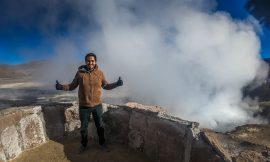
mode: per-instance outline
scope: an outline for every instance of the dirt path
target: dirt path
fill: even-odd
[[[107,152],[100,150],[99,146],[92,141],[90,141],[89,147],[86,151],[81,154],[78,154],[79,139],[70,141],[56,142],[51,140],[44,144],[34,149],[27,151],[23,153],[17,158],[10,162],[151,162],[145,155],[140,152],[135,151],[128,148],[128,147],[117,144],[110,144],[109,147],[111,151]]]

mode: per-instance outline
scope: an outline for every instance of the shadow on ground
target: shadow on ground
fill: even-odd
[[[56,141],[50,140],[46,143],[34,149],[29,150],[22,153],[19,157],[11,162],[38,162],[36,161],[43,162],[100,162],[139,162],[137,161],[144,162],[151,162],[143,153],[130,149],[126,146],[118,144],[110,144],[109,146],[110,152],[108,152],[101,150],[96,142],[92,140],[89,141],[89,145],[88,149],[84,152],[78,155],[79,145],[79,139],[73,139],[71,140],[62,140]]]

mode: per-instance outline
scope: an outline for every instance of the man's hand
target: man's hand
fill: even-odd
[[[123,84],[123,82],[120,76],[118,80],[118,81],[115,82],[110,84],[106,84],[103,88],[106,90],[110,90],[115,88],[119,86],[122,86]]]
[[[58,80],[56,80],[56,82],[55,86],[56,90],[63,90],[63,85],[58,82]]]
[[[123,85],[123,81],[122,80],[120,76],[117,82],[117,86],[122,86]]]

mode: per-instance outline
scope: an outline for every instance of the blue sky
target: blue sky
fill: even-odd
[[[75,11],[69,13],[65,10],[63,10],[63,14],[61,18],[63,25],[60,25],[53,29],[51,29],[49,25],[50,30],[46,31],[46,36],[44,33],[38,26],[44,22],[39,21],[41,20],[43,15],[42,7],[39,12],[40,14],[38,18],[38,16],[34,16],[28,19],[21,20],[17,17],[21,16],[17,14],[12,14],[8,13],[10,9],[4,5],[9,2],[2,1],[0,4],[0,27],[0,64],[16,64],[23,63],[35,60],[47,59],[52,57],[54,52],[54,46],[55,42],[51,40],[48,34],[55,36],[64,37],[67,32],[68,28],[66,25],[69,20],[67,19],[74,19]],[[244,7],[246,0],[217,0],[218,4],[217,10],[229,12],[234,19],[243,19],[248,18],[249,14]],[[267,46],[270,41],[270,31],[263,26],[263,33],[259,35],[261,40],[261,54],[262,58],[270,58],[270,48]],[[80,20],[75,20],[79,24],[86,21]],[[19,8],[24,8],[24,6],[16,6]],[[12,8],[15,12],[20,12],[22,11],[17,11]],[[30,14],[26,12],[25,15]],[[36,22],[40,24],[36,25]],[[29,25],[29,24],[33,24],[33,26]],[[19,22],[16,20],[20,20]],[[25,26],[24,24],[28,24]]]
[[[221,10],[229,12],[233,18],[238,19],[244,19],[249,16],[249,14],[245,9],[244,7],[247,0],[217,0],[218,4],[218,10]],[[261,42],[261,57],[264,58],[270,58],[270,49],[269,45],[270,39],[270,30],[267,28],[263,26],[262,28],[263,32],[262,34],[259,34]]]

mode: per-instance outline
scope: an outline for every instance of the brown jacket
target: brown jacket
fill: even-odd
[[[99,104],[101,104],[101,88],[107,86],[108,83],[102,71],[100,70],[99,69],[97,65],[96,66],[94,70],[90,72],[85,65],[82,66],[80,66],[72,82],[73,83],[63,85],[64,90],[67,91],[71,91],[75,89],[79,86],[78,96],[79,100],[79,106],[82,106],[93,107]]]

